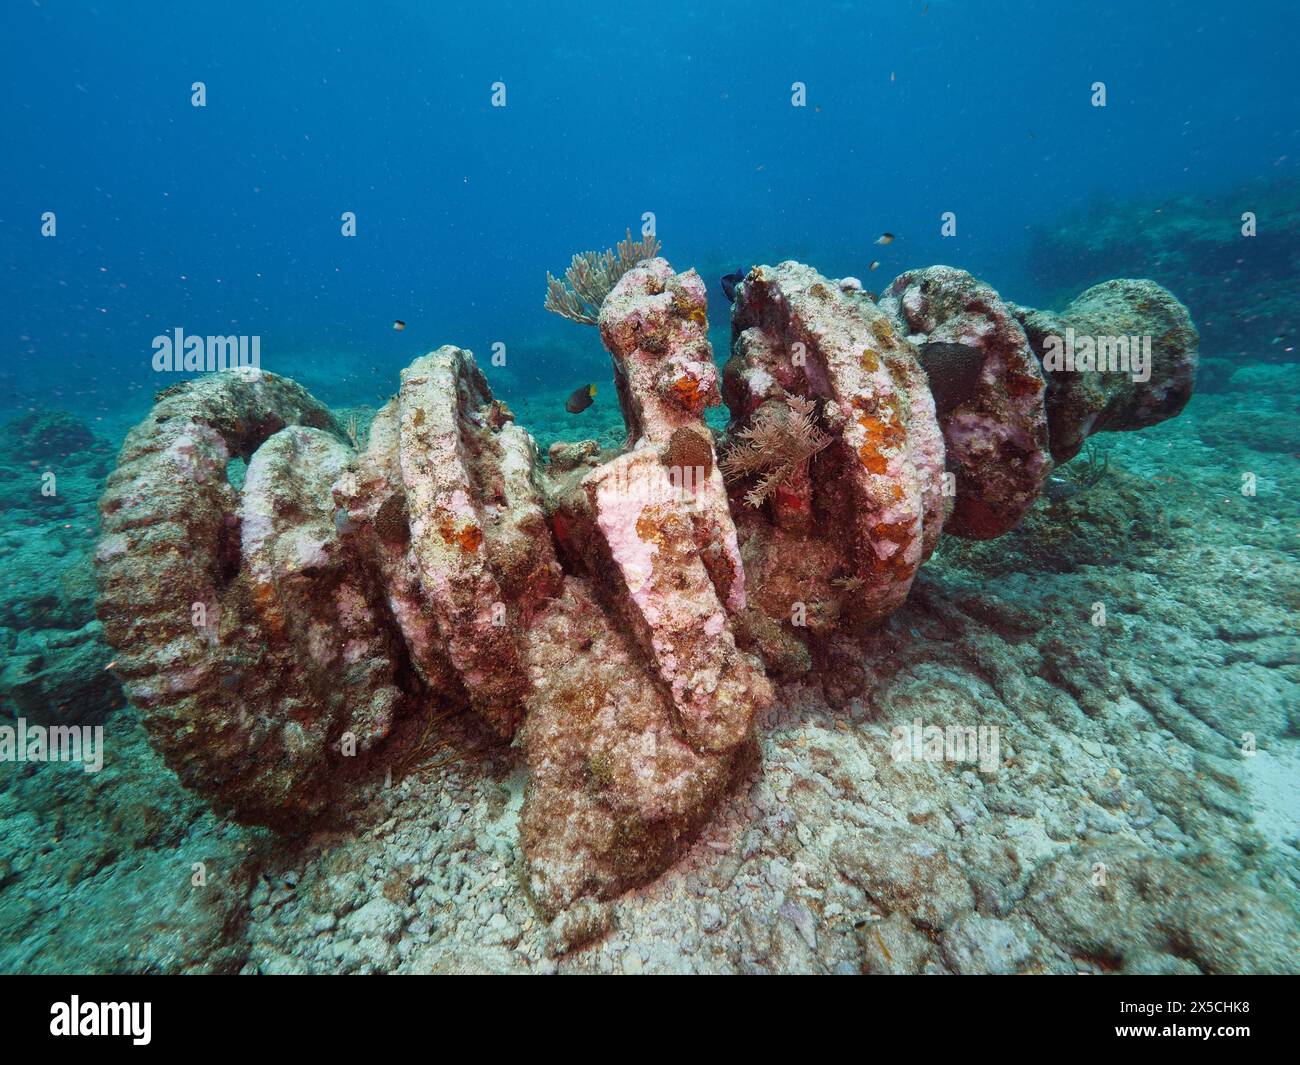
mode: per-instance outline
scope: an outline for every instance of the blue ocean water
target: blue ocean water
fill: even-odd
[[[449,341],[485,354],[496,341],[507,345],[511,390],[608,376],[597,336],[542,312],[545,271],[562,272],[573,252],[609,246],[651,212],[666,255],[679,270],[694,265],[709,278],[715,339],[727,342],[719,274],[753,262],[801,258],[831,276],[867,276],[878,258],[880,286],[905,268],[950,261],[1026,302],[1043,296],[1023,262],[1026,231],[1071,210],[1141,194],[1195,193],[1270,174],[1295,174],[1300,71],[1291,60],[1296,15],[1285,1],[1230,7],[1204,0],[1131,3],[932,2],[659,5],[348,3],[19,3],[0,12],[0,88],[7,107],[0,135],[1,403],[45,401],[88,412],[145,407],[158,382],[148,369],[153,337],[173,330],[260,335],[264,367],[291,369],[329,402],[380,401],[412,356]],[[940,236],[944,211],[957,214],[957,236]],[[57,237],[41,236],[45,211],[56,213]],[[1106,83],[1107,106],[1091,106],[1094,82]],[[356,237],[340,235],[346,211],[356,214]],[[793,83],[806,85],[806,107],[792,107]],[[207,106],[191,106],[192,84],[202,81]],[[494,83],[504,83],[506,107],[492,106]],[[871,243],[885,230],[899,237],[885,249]]]

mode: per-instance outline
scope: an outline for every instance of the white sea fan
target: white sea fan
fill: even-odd
[[[624,241],[603,252],[589,251],[574,255],[563,280],[547,274],[548,291],[543,309],[582,324],[597,324],[601,303],[619,280],[638,263],[656,256],[662,245],[652,233],[639,241],[633,241],[629,228]]]

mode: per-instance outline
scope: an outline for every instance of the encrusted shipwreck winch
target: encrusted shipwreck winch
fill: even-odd
[[[917,569],[945,532],[984,539],[1007,531],[1026,513],[1056,460],[1071,457],[1091,431],[1137,428],[1176,414],[1190,397],[1198,339],[1184,308],[1151,281],[1110,282],[1088,291],[1060,316],[1013,307],[966,273],[941,266],[902,275],[876,303],[851,282],[837,283],[796,262],[754,268],[739,287],[721,392],[707,334],[705,284],[656,257],[625,273],[598,314],[628,432],[627,448],[611,456],[592,442],[552,446],[548,464],[492,392],[470,353],[448,345],[413,362],[358,453],[330,413],[295,383],[269,373],[233,369],[168,389],[128,437],[101,503],[100,613],[124,683],[159,751],[184,782],[225,815],[290,831],[305,829],[344,788],[380,773],[409,745],[410,724],[438,709],[471,708],[501,739],[519,738],[529,771],[520,831],[531,891],[550,914],[584,897],[607,898],[659,874],[691,839],[751,753],[755,717],[773,698],[769,676],[805,673],[823,658],[829,637],[876,622],[903,604]],[[1095,369],[1044,377],[1039,358],[1051,335],[1067,329],[1155,336],[1149,379]],[[720,449],[702,414],[725,398],[732,418]],[[229,484],[226,465],[237,456],[248,462],[242,491]]]

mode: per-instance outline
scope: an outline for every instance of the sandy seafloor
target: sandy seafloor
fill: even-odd
[[[218,820],[159,763],[128,706],[108,712],[106,767],[92,776],[74,765],[0,765],[0,972],[822,972],[1295,972],[1300,970],[1300,540],[1300,415],[1293,366],[1243,366],[1222,392],[1196,396],[1183,416],[1150,430],[1098,438],[1111,463],[1101,482],[1053,505],[1042,499],[1019,531],[978,546],[946,538],[915,584],[909,603],[841,663],[833,707],[814,683],[786,684],[760,726],[761,760],[678,864],[650,886],[547,924],[522,891],[516,826],[525,778],[518,751],[486,747],[467,720],[448,725],[445,750],[387,786],[378,780],[318,833],[293,842]],[[95,503],[125,424],[95,422],[105,450],[63,470],[56,500],[39,496],[39,460],[2,458],[0,646],[5,715],[55,700],[85,709],[115,701],[92,608]],[[890,729],[920,717],[927,724],[999,725],[1002,765],[992,774],[958,763],[893,763]],[[562,393],[515,406],[544,447],[556,436],[620,438],[610,395],[579,422],[559,413]],[[1257,495],[1241,494],[1242,473],[1256,474]],[[1240,753],[1245,732],[1256,735],[1259,754]],[[1091,624],[1096,602],[1107,607],[1107,625]]]

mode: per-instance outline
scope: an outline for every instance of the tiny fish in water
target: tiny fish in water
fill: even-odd
[[[893,242],[897,238],[891,233],[885,231],[875,242],[877,245],[887,245]]]
[[[868,269],[872,271],[876,270],[880,266],[880,262],[878,260],[874,260],[869,264]]]
[[[566,400],[565,408],[568,413],[575,414],[582,412],[592,405],[596,391],[596,387],[593,383],[576,389]]]
[[[721,279],[721,285],[725,295],[729,302],[734,302],[736,288],[748,272],[747,268],[739,268],[735,272],[725,275]]]
[[[394,320],[392,326],[395,331],[403,331],[406,327],[406,323],[401,320]]]
[[[1079,485],[1074,482],[1055,476],[1048,479],[1044,489],[1044,494],[1050,503],[1058,503],[1067,501],[1079,493]]]

